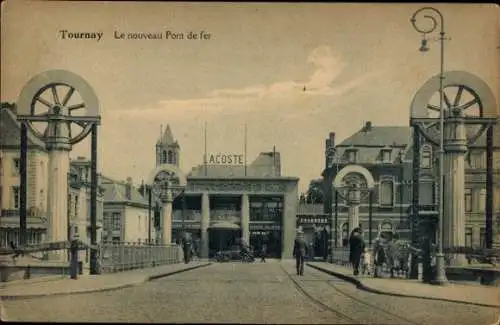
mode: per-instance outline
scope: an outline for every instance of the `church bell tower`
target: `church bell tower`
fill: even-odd
[[[170,126],[167,124],[165,131],[163,131],[163,125],[161,126],[160,137],[156,144],[156,166],[163,164],[171,164],[179,167],[180,163],[180,147],[177,141],[174,138]]]

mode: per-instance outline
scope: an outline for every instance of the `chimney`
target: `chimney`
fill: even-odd
[[[372,129],[372,123],[371,121],[367,121],[365,124],[365,125],[363,129],[364,132],[367,133],[365,132],[370,132]]]
[[[335,147],[335,132],[330,132],[329,134],[330,146]]]
[[[132,179],[131,177],[127,177],[126,183],[125,186],[125,195],[127,200],[131,200],[132,198],[132,190],[133,184]]]

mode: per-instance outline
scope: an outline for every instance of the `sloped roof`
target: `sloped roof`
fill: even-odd
[[[101,181],[101,186],[104,190],[104,202],[125,202],[139,204],[148,205],[148,201],[141,195],[136,187],[132,185],[131,193],[131,197],[129,200],[126,195],[126,188],[127,184],[125,182],[117,181],[105,176],[102,176]]]
[[[400,146],[404,147],[408,145],[411,138],[411,128],[408,126],[372,126],[370,131],[361,130],[355,133],[340,143],[337,147],[350,146],[371,146],[382,147],[388,145]]]
[[[167,124],[167,126],[165,130],[158,140],[157,143],[157,145],[171,145],[178,146],[178,144],[176,140],[175,140],[169,124]]]
[[[16,113],[12,110],[15,110],[15,104],[2,103],[0,109],[0,146],[11,146],[20,147],[20,133],[21,125],[17,120]],[[36,146],[41,149],[45,150],[45,143],[36,137],[28,128],[28,146]]]

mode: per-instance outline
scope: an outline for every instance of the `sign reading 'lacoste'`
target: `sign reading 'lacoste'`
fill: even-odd
[[[229,154],[219,153],[215,153],[213,154],[208,154],[206,161],[207,164],[218,165],[243,165],[244,163],[244,156],[241,154]]]

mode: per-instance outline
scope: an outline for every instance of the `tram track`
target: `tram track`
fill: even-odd
[[[354,322],[357,324],[362,324],[355,319],[346,314],[339,311],[333,308],[328,305],[317,299],[306,290],[291,274],[290,275],[281,263],[280,265],[281,269],[292,282],[297,290],[298,291],[316,305],[323,309],[332,313],[350,322]]]
[[[340,289],[331,282],[332,280],[325,279],[314,273],[320,271],[309,268],[307,274],[315,279],[309,279],[301,281],[294,277],[287,271],[283,265],[280,265],[282,270],[286,273],[287,277],[292,281],[297,289],[301,293],[314,303],[324,309],[351,322],[355,322],[357,324],[386,324],[391,323],[398,324],[421,325],[421,323],[412,320],[405,317],[379,307],[364,300],[354,296]],[[313,296],[313,294],[309,292],[301,282],[307,283],[305,282],[325,283],[330,288],[340,295],[347,298],[353,303],[357,305],[361,305],[368,308],[363,309],[363,313],[375,316],[377,312],[379,317],[383,317],[383,321],[372,322],[368,321],[362,321],[357,317],[353,317],[349,314],[339,310],[332,306],[325,303],[319,299]]]

